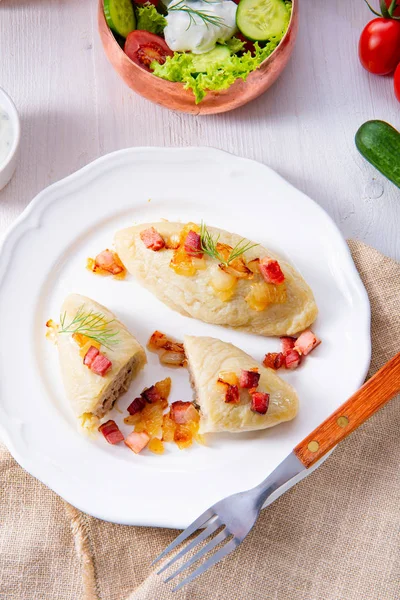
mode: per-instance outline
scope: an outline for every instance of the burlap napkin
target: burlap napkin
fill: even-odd
[[[178,533],[168,530],[113,525],[82,514],[22,470],[15,462],[4,447],[0,448],[0,600],[17,600],[250,600],[398,600],[400,596],[400,406],[397,398],[339,446],[323,466],[263,512],[254,530],[236,552],[181,592],[173,593],[150,568],[151,561]],[[350,246],[354,260],[368,291],[372,307],[372,333],[373,353],[370,375],[400,349],[400,265],[361,243],[351,241]]]

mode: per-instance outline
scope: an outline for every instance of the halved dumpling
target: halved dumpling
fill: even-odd
[[[118,397],[127,390],[132,380],[147,362],[145,351],[139,343],[111,311],[89,298],[76,294],[71,294],[65,300],[61,309],[61,321],[57,334],[57,344],[63,381],[67,395],[76,416],[81,420],[81,425],[89,427],[96,424],[113,406]]]
[[[143,224],[119,231],[115,238],[116,250],[127,270],[169,307],[183,314],[209,323],[232,327],[259,335],[292,335],[307,328],[316,319],[318,311],[312,291],[302,277],[291,265],[260,245],[244,240],[241,236],[211,227],[206,228],[192,223],[185,225],[178,223],[160,222]],[[202,252],[203,245],[210,242],[218,252],[214,257]],[[231,258],[239,253],[236,259]]]
[[[272,370],[264,367],[236,346],[210,337],[185,336],[184,341],[185,351],[194,391],[194,402],[200,406],[200,434],[215,432],[241,432],[269,428],[294,418],[298,410],[298,398],[294,388],[284,381]],[[261,410],[268,394],[267,411],[263,414],[254,409]],[[230,392],[229,386],[234,387],[238,398]],[[253,398],[256,393],[260,404],[254,403]],[[241,387],[244,382],[248,387]],[[259,373],[259,378],[254,374]],[[256,389],[251,387],[255,384]],[[256,381],[251,381],[255,377]]]

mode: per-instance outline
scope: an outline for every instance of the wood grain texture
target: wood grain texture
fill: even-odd
[[[296,455],[306,468],[310,467],[336,445],[361,425],[388,402],[394,396],[400,392],[400,352],[384,366],[348,400],[343,404],[301,442],[293,449]]]
[[[22,137],[20,162],[13,180],[0,194],[0,231],[4,231],[40,190],[107,152],[130,146],[177,146],[200,145],[217,147],[267,164],[319,203],[334,219],[345,236],[363,240],[389,256],[400,258],[400,192],[359,155],[354,144],[354,134],[361,123],[372,118],[387,120],[400,130],[400,106],[394,97],[392,77],[371,76],[360,67],[357,56],[357,42],[361,29],[372,16],[361,1],[300,2],[300,27],[295,51],[284,73],[268,92],[248,105],[227,114],[197,117],[172,112],[152,104],[134,93],[122,82],[107,61],[97,31],[97,0],[1,0],[0,5],[0,83],[14,99],[22,119]]]

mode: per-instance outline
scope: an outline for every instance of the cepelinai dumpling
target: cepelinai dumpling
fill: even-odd
[[[269,428],[294,418],[298,410],[298,399],[295,390],[271,369],[265,368],[244,352],[233,345],[210,337],[184,336],[184,345],[194,393],[194,402],[200,406],[200,424],[199,433],[203,434],[213,432],[239,432]]]
[[[87,297],[72,293],[65,300],[61,309],[61,322],[57,329],[57,344],[63,381],[67,395],[75,414],[84,426],[94,426],[113,406],[118,397],[127,390],[132,380],[147,362],[145,352],[143,348],[120,321],[108,309]]]
[[[203,225],[161,222],[143,224],[119,231],[116,235],[115,242],[117,253],[129,272],[138,278],[139,282],[152,292],[164,303],[180,313],[209,323],[231,327],[264,336],[292,335],[307,328],[316,319],[318,311],[312,291],[302,277],[291,265],[260,245],[249,241],[236,234]]]

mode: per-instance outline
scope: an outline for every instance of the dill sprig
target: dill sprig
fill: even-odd
[[[196,16],[202,20],[208,28],[209,25],[212,25],[216,27],[221,27],[224,23],[224,19],[218,15],[214,15],[208,11],[197,10],[191,7],[185,6],[185,0],[179,0],[178,2],[167,8],[168,12],[177,11],[181,11],[187,13],[189,16],[189,24],[187,30],[192,24],[196,24]],[[203,0],[207,3],[213,4],[213,2],[209,0]]]
[[[93,311],[85,312],[85,305],[84,304],[79,307],[75,316],[70,323],[66,324],[66,312],[60,316],[60,322],[61,328],[58,333],[66,333],[73,334],[78,333],[84,335],[110,350],[112,346],[119,343],[118,336],[119,331],[115,331],[110,325],[116,320],[114,319],[107,321],[103,313]]]
[[[225,266],[229,266],[229,264],[240,257],[247,251],[259,245],[248,241],[245,239],[240,240],[230,252],[230,253],[226,259],[218,250],[217,247],[220,238],[220,234],[213,237],[206,227],[205,223],[202,222],[200,232],[202,252],[215,259]]]

